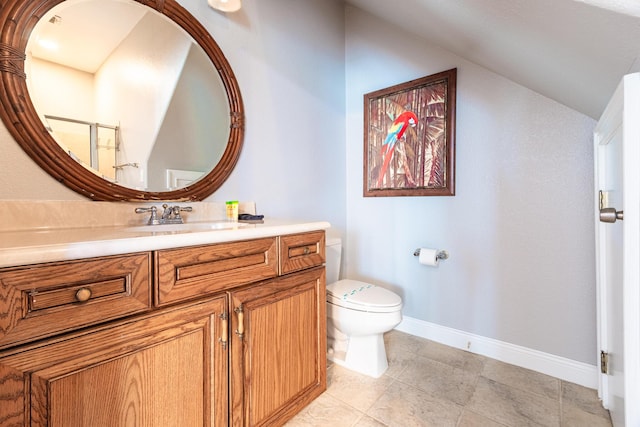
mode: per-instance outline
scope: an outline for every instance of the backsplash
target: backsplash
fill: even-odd
[[[101,227],[110,226],[133,226],[146,224],[149,214],[137,214],[133,211],[138,207],[144,207],[157,206],[158,212],[162,213],[162,204],[166,203],[170,205],[191,206],[194,211],[181,213],[186,222],[213,221],[226,219],[226,209],[225,202],[194,202],[190,203],[166,202],[133,203],[82,201],[42,201],[20,200],[2,200],[3,219],[0,223],[0,232],[6,231],[71,228]],[[239,202],[239,213],[256,214],[255,202]]]

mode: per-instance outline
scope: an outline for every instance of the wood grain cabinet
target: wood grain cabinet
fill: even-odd
[[[325,275],[324,268],[320,267],[262,283],[258,286],[230,292],[232,310],[231,361],[231,378],[232,426],[270,426],[281,425],[323,392],[326,388],[326,330]]]
[[[225,312],[226,298],[222,297],[183,307],[179,307],[115,323],[82,333],[72,334],[25,348],[3,357],[0,361],[0,383],[3,391],[0,395],[0,423],[4,426],[50,426],[54,427],[121,426],[198,426],[225,425],[227,418],[226,392],[228,383],[227,368],[227,353],[215,339],[222,336],[220,315]]]
[[[157,251],[155,255],[156,265],[155,284],[157,292],[155,296],[156,304],[162,306],[180,301],[198,298],[204,295],[218,292],[242,285],[277,276],[278,269],[277,248],[277,238],[270,238],[192,247],[181,248]]]
[[[25,267],[0,269],[0,349],[46,337],[128,315],[148,311],[151,307],[151,261],[150,252],[120,256],[105,257],[88,260],[45,264]]]
[[[324,231],[300,234],[50,264],[0,270],[0,420],[0,426],[259,426],[281,426],[326,389],[326,349]]]

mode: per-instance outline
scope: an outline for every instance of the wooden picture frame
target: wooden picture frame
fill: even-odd
[[[363,184],[365,197],[388,196],[455,196],[455,129],[457,68],[443,72],[417,79],[364,95],[364,177]]]

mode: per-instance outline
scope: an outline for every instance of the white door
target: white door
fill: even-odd
[[[610,410],[614,426],[640,427],[640,74],[636,73],[625,76],[603,114],[594,132],[595,154],[596,228],[598,330],[598,349],[608,354],[607,373],[600,374],[599,393],[605,407]],[[617,216],[625,218],[616,219],[616,211],[622,211]]]

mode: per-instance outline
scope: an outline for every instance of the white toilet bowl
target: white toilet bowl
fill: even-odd
[[[327,285],[327,311],[328,359],[341,366],[377,378],[383,374],[388,367],[384,342],[383,334],[398,325],[402,319],[401,311],[402,305],[401,298],[396,294],[384,288],[363,282],[348,279],[338,281]]]

